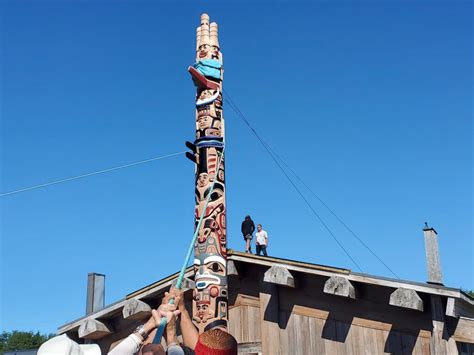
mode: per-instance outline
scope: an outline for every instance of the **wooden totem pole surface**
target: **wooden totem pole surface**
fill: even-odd
[[[224,122],[222,106],[222,82],[223,74],[222,59],[218,39],[217,23],[210,23],[208,14],[202,14],[201,23],[197,30],[196,61],[189,71],[197,88],[196,99],[196,139],[194,143],[195,149],[196,175],[196,188],[195,229],[202,214],[204,216],[195,245],[195,259],[194,264],[196,288],[194,292],[193,307],[193,320],[201,333],[208,330],[216,328],[227,330],[228,306],[228,298],[226,263],[227,254],[226,243],[226,218],[224,152]],[[210,191],[211,195],[206,209],[204,209]],[[213,181],[214,187],[211,192]]]

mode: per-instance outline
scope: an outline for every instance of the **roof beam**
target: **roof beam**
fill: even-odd
[[[264,277],[264,281],[267,282],[279,285],[288,287],[295,288],[295,281],[293,276],[287,269],[280,266],[273,265],[270,269],[265,272]]]
[[[125,303],[122,313],[124,319],[137,320],[141,320],[150,317],[151,313],[151,307],[146,303],[142,301],[135,299],[128,299]]]
[[[99,339],[111,334],[112,332],[105,324],[97,320],[91,319],[87,319],[81,324],[78,330],[78,334],[80,338],[89,339]]]
[[[304,263],[288,260],[269,257],[265,258],[261,258],[248,254],[231,251],[228,255],[228,260],[238,261],[246,263],[267,266],[278,265],[292,271],[301,272],[307,274],[311,274],[331,277],[336,274],[343,275],[347,275],[348,280],[352,282],[356,282],[394,288],[407,287],[419,292],[457,298],[463,298],[468,303],[474,306],[474,300],[466,296],[458,289],[442,286],[396,279],[375,276],[352,272],[350,270],[334,268],[313,264]]]
[[[347,278],[339,276],[332,276],[325,282],[324,287],[324,293],[330,294],[343,297],[354,299],[356,298],[356,292],[354,287],[352,284]]]
[[[423,302],[417,293],[417,292],[411,289],[401,288],[397,288],[390,296],[389,304],[393,306],[397,306],[398,307],[411,309],[419,311],[423,311]]]
[[[454,339],[459,342],[474,343],[474,319],[465,317],[460,317],[455,330],[453,336]]]

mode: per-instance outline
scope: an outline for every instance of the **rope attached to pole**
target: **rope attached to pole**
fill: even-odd
[[[212,183],[201,215],[197,226],[190,244],[184,261],[178,277],[176,285],[176,289],[180,290],[182,286],[183,281],[185,272],[193,251],[196,240],[204,218],[205,212],[207,209],[214,187],[221,165],[224,154],[225,146],[220,154],[219,160],[215,174],[214,179]],[[153,341],[154,344],[160,344],[164,329],[167,323],[166,317],[162,317],[157,332]],[[174,304],[174,298],[170,298],[169,304]]]

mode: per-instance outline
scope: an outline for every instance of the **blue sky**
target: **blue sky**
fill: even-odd
[[[275,2],[181,3],[156,1],[120,2],[64,1],[2,2],[1,169],[1,193],[12,190],[182,150],[194,134],[194,89],[186,69],[194,60],[195,32],[200,13],[206,11],[219,25],[225,69],[225,88],[261,135],[376,253],[404,280],[426,281],[422,226],[426,220],[438,230],[445,285],[474,289],[472,229],[472,5],[467,2]],[[39,330],[47,333],[84,314],[87,272],[106,273],[106,300],[108,304],[139,288],[178,270],[193,232],[194,168],[185,157],[178,157],[1,198],[1,330]],[[248,213],[269,232],[269,255],[341,267],[355,268],[285,179],[248,129],[227,105],[225,109],[227,137],[226,159],[229,248],[243,250],[240,221]],[[312,204],[366,273],[391,276],[309,193]]]

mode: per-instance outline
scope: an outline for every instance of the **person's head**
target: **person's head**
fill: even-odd
[[[261,224],[257,224],[257,230],[260,231],[262,230],[262,225]]]
[[[205,332],[200,335],[198,341],[194,350],[196,355],[237,355],[237,341],[233,336],[226,332],[220,329],[212,329]]]
[[[101,353],[99,346],[97,344],[93,344],[81,345],[70,339],[67,335],[63,334],[64,335],[57,336],[50,339],[41,345],[37,353],[39,355],[100,355]]]
[[[163,346],[160,344],[147,344],[142,348],[141,353],[143,355],[165,355],[166,353],[164,350]]]
[[[245,220],[251,220],[251,217],[248,215],[246,215],[245,218]]]

